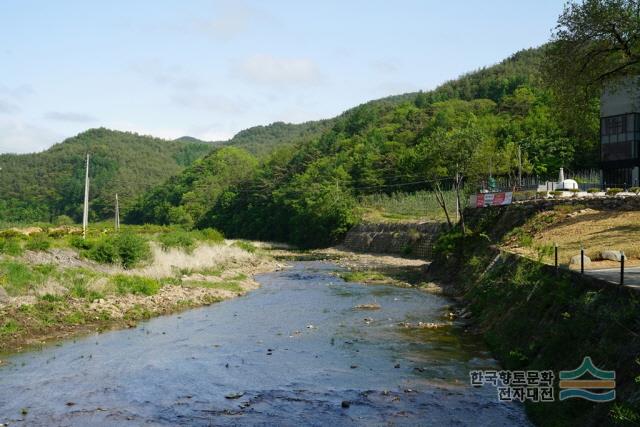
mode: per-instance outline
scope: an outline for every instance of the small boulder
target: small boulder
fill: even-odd
[[[570,264],[573,265],[578,265],[578,267],[581,263],[581,255],[579,254],[572,257],[571,256]],[[588,256],[584,255],[584,265],[587,265],[591,263],[591,259]]]
[[[0,286],[0,303],[6,303],[8,302],[10,297],[2,286]]]
[[[345,400],[341,402],[341,407],[344,408],[349,408],[350,406],[350,402],[346,400]]]
[[[602,258],[606,260],[610,260],[614,261],[621,262],[622,256],[622,251],[609,250],[607,251],[603,251],[601,254]]]

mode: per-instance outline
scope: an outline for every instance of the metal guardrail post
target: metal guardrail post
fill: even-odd
[[[620,277],[620,284],[621,286],[624,285],[624,274],[625,260],[625,256],[623,251],[621,254],[621,264]]]
[[[557,243],[554,243],[554,250],[555,264],[556,276],[558,273],[559,266],[558,263],[558,247]]]
[[[580,260],[581,270],[581,274],[584,274],[584,249],[582,245],[581,244],[580,255]]]

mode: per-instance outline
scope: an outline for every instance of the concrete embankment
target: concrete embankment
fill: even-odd
[[[424,222],[422,223],[362,223],[352,228],[345,237],[343,245],[347,249],[359,252],[382,253],[408,255],[420,258],[430,259],[433,254],[433,246],[439,234],[446,226],[441,222]]]

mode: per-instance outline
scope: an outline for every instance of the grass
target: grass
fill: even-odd
[[[43,251],[49,249],[51,246],[52,242],[46,233],[37,233],[30,235],[25,245],[25,249],[35,251]]]
[[[234,243],[233,246],[237,247],[246,251],[250,253],[254,253],[257,251],[257,247],[251,243],[247,241],[239,240]]]
[[[214,229],[208,228],[206,229],[189,231],[181,229],[173,229],[162,233],[158,235],[157,239],[165,250],[172,248],[180,248],[190,253],[199,243],[202,243],[218,244],[224,242],[224,237],[220,232]]]
[[[0,237],[0,254],[4,254],[14,256],[18,256],[22,255],[23,251],[22,245],[18,237]]]
[[[384,275],[379,272],[373,271],[367,270],[369,271],[355,271],[345,272],[339,273],[339,277],[348,282],[358,282],[381,281],[389,281],[390,279]]]
[[[564,210],[538,214],[532,218],[522,227],[513,231],[510,237],[517,237],[519,247],[530,248],[531,255],[540,249],[551,247],[557,243],[559,248],[559,262],[566,265],[572,256],[579,254],[581,245],[585,248],[585,253],[593,260],[599,260],[601,252],[608,250],[618,250],[623,251],[629,260],[640,259],[640,211],[590,211],[571,217],[567,216],[572,212]],[[551,262],[552,256],[545,256],[544,260]]]
[[[211,289],[218,289],[230,291],[235,292],[242,292],[243,290],[242,286],[236,281],[232,279],[228,281],[184,281],[181,285],[188,287],[199,287]]]
[[[47,277],[52,273],[54,267],[50,266],[43,267],[41,266],[32,267],[22,262],[10,260],[0,260],[0,285],[3,286],[9,295],[14,296],[22,295],[42,284],[46,281]]]
[[[111,278],[112,282],[115,284],[116,290],[119,294],[125,294],[144,295],[149,296],[157,294],[161,286],[160,282],[151,278],[140,276],[120,275],[116,275]]]
[[[406,193],[398,192],[390,194],[375,194],[362,196],[359,201],[359,205],[364,211],[364,218],[370,220],[385,220],[398,221],[416,219],[439,220],[437,221],[445,220],[444,212],[436,200],[434,192],[426,191],[419,191],[412,193]],[[450,215],[455,216],[455,206],[456,204],[454,191],[445,191],[444,194],[445,201]]]

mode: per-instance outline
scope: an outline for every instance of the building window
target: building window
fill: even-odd
[[[602,135],[607,136],[625,134],[627,131],[627,116],[625,115],[604,118],[602,124]]]
[[[601,161],[613,161],[631,159],[638,157],[638,151],[637,146],[640,127],[640,119],[638,114],[627,114],[602,118],[601,121]]]

